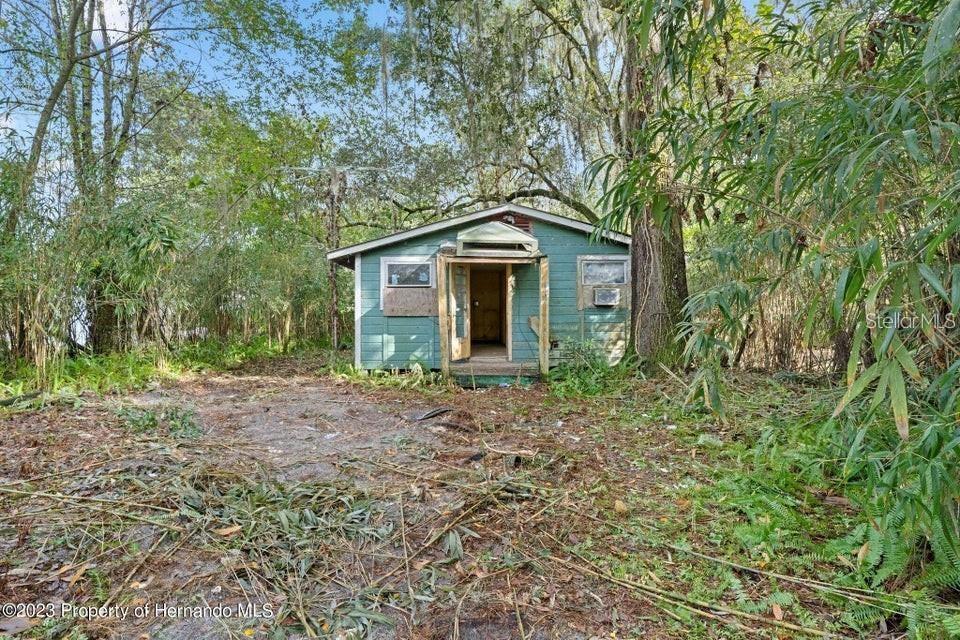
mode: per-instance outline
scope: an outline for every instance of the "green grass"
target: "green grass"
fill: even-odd
[[[208,340],[187,344],[178,349],[173,358],[177,364],[191,370],[230,370],[255,360],[286,355],[302,355],[329,352],[329,345],[315,342],[292,342],[285,353],[279,341],[269,341],[263,336],[248,342],[222,342],[214,340]]]
[[[19,396],[40,389],[54,393],[63,392],[78,394],[86,390],[102,394],[117,393],[142,388],[153,382],[169,379],[176,379],[191,372],[204,371],[223,371],[237,368],[251,361],[283,355],[320,353],[322,349],[320,345],[310,343],[293,345],[285,354],[276,341],[270,343],[264,337],[245,343],[208,340],[183,345],[171,353],[153,349],[122,352],[100,355],[79,355],[52,366],[45,372],[38,371],[36,367],[23,361],[0,364],[0,398]]]

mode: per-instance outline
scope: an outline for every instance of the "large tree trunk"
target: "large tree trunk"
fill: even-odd
[[[650,203],[630,212],[632,289],[630,322],[631,326],[628,351],[645,359],[673,361],[677,352],[675,342],[678,326],[683,318],[683,306],[688,296],[688,291],[682,229],[682,210],[671,202],[671,210],[662,225],[654,220]],[[633,161],[647,150],[638,148],[638,138],[648,114],[653,112],[660,93],[657,74],[646,66],[634,35],[627,30],[624,59],[625,99],[622,129],[624,133],[624,156],[627,163]]]
[[[666,225],[661,226],[651,219],[650,210],[648,205],[634,223],[632,230],[631,255],[633,292],[632,296],[631,319],[633,352],[645,359],[672,361],[677,352],[675,340],[679,324],[683,318],[683,306],[688,296],[685,258],[682,235],[682,224],[679,213],[675,211]]]
[[[91,290],[88,300],[89,321],[88,325],[89,335],[89,345],[92,351],[99,354],[108,353],[115,350],[118,345],[117,317],[115,305],[104,301],[100,294],[101,288],[95,285]]]

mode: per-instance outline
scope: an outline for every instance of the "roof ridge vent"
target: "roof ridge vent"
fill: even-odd
[[[462,256],[493,257],[531,257],[538,254],[538,241],[536,237],[518,228],[500,221],[491,221],[463,230],[457,234],[457,255]]]

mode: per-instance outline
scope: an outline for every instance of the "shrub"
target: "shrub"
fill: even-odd
[[[605,352],[595,344],[589,341],[585,342],[569,341],[561,345],[561,363],[551,371],[547,379],[553,394],[559,398],[594,396],[614,390],[616,383],[621,382],[632,374],[631,370],[625,362],[614,366],[609,363]]]

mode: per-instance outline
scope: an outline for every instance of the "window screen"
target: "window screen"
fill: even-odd
[[[627,281],[627,264],[625,260],[585,260],[582,264],[582,283],[585,285],[608,285],[625,284]]]
[[[423,263],[387,263],[386,268],[387,270],[386,285],[392,287],[429,287],[433,286],[432,279],[432,272],[430,263],[425,262]]]

